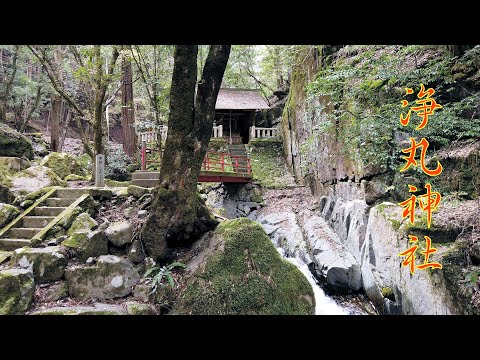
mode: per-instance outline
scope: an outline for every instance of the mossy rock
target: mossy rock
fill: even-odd
[[[33,301],[35,286],[33,275],[31,270],[21,269],[9,269],[0,271],[0,315],[16,315],[23,314],[26,312]]]
[[[75,219],[68,230],[67,235],[71,235],[77,232],[82,232],[90,230],[99,224],[86,213],[82,213]]]
[[[12,266],[23,268],[31,268],[36,283],[40,284],[53,282],[61,279],[68,261],[64,253],[64,249],[58,246],[52,246],[54,247],[38,248],[23,247],[14,251],[11,261]]]
[[[31,141],[26,137],[17,131],[5,124],[0,123],[0,156],[5,157],[25,157],[29,159],[33,159],[33,149]]]
[[[108,252],[108,241],[104,232],[99,230],[95,231],[88,231],[84,230],[83,232],[78,232],[74,233],[61,244],[71,251],[78,260],[82,261],[86,261],[90,257],[96,257],[102,255],[106,255]]]
[[[106,185],[110,187],[127,187],[132,183],[129,181],[119,181],[108,179],[106,179],[105,182]]]
[[[206,249],[189,264],[189,269],[193,272],[172,311],[173,314],[259,314],[278,315],[299,314],[306,315],[315,313],[315,301],[312,287],[302,273],[295,266],[284,260],[276,250],[261,226],[257,223],[245,218],[241,218],[222,222],[217,228]]]
[[[17,216],[20,212],[16,207],[8,204],[0,203],[0,229],[4,226],[6,225]]]
[[[62,179],[66,178],[68,175],[73,174],[82,176],[85,175],[85,171],[82,167],[77,158],[69,154],[65,153],[52,152],[43,159],[40,165],[45,166],[50,168]]]
[[[85,176],[74,174],[69,174],[63,179],[68,182],[69,181],[90,181],[91,177],[90,175],[85,175]]]

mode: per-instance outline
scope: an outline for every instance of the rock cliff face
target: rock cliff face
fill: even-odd
[[[448,211],[463,206],[465,200],[478,198],[480,159],[478,105],[464,105],[472,99],[460,87],[468,88],[470,93],[478,96],[479,90],[478,61],[480,49],[474,49],[455,60],[444,48],[378,46],[305,48],[301,58],[306,60],[293,69],[290,92],[283,115],[281,127],[286,161],[297,182],[308,185],[319,203],[318,212],[338,236],[352,262],[360,264],[361,286],[380,312],[390,314],[459,314],[480,312],[477,302],[480,293],[477,282],[479,269],[468,258],[469,247],[476,243],[478,236],[472,229],[456,220],[446,221]],[[422,134],[397,124],[401,108],[402,88],[407,87],[417,88],[421,82],[436,89],[437,100],[445,106],[431,121],[431,129]],[[446,205],[435,214],[432,228],[427,229],[419,213],[413,226],[402,220],[402,209],[397,203],[409,198],[407,183],[422,187],[428,180],[444,197]],[[398,172],[404,163],[400,155],[410,136],[427,137],[431,145],[427,161],[440,160],[445,172],[436,178],[427,178],[414,171]],[[441,262],[443,269],[429,269],[411,274],[407,267],[402,267],[399,254],[411,246],[408,242],[408,234],[420,236],[430,235],[438,251],[429,260]],[[468,277],[471,286],[468,290],[460,284]],[[442,75],[428,77],[433,68]],[[465,60],[470,56],[476,58],[478,62]],[[417,265],[424,257],[417,254]],[[392,67],[396,72],[396,77],[390,72]],[[469,231],[468,242],[464,233]],[[398,55],[403,55],[403,64]]]

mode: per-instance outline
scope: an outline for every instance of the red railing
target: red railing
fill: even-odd
[[[202,170],[207,171],[232,172],[242,174],[250,178],[251,172],[251,167],[250,158],[247,156],[233,155],[226,153],[207,151],[202,164]],[[147,163],[154,162],[147,160],[147,151],[151,151],[153,149],[147,149],[145,142],[142,143],[141,154],[142,170],[146,170]]]
[[[250,158],[247,156],[233,155],[226,153],[208,151],[204,158],[202,166],[202,170],[209,171],[230,172],[241,173],[250,176],[251,174],[251,169]]]

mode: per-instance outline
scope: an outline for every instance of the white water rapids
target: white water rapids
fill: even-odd
[[[320,287],[313,276],[305,263],[299,259],[295,258],[285,257],[285,251],[281,248],[276,248],[283,258],[298,268],[304,275],[310,283],[313,289],[315,300],[315,315],[348,315],[349,313],[345,310],[340,307],[333,299],[325,295],[324,291]]]

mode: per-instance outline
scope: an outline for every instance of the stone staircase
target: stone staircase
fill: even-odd
[[[248,155],[244,144],[231,144],[233,145],[228,145],[228,153],[233,156],[241,156],[245,158],[242,158],[238,159],[239,168],[238,172],[245,173],[247,172],[247,167],[248,163],[246,159]],[[232,158],[232,162],[233,160],[235,158]],[[235,166],[233,170],[235,171]]]
[[[158,186],[159,180],[159,174],[161,174],[157,171],[147,171],[137,170],[139,171],[135,171],[132,175],[132,179],[131,184],[133,185],[150,188]]]
[[[73,203],[79,203],[82,196],[88,194],[88,189],[59,188],[55,188],[43,196],[5,227],[0,230],[0,250],[13,250],[25,246],[29,246],[34,238],[54,225],[62,218],[61,216],[70,206],[77,205]]]

